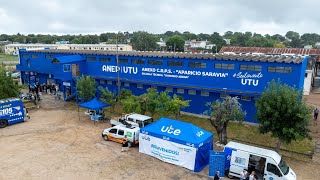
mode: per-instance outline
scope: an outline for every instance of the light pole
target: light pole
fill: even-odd
[[[118,50],[118,37],[119,31],[116,36],[116,55],[117,67],[117,71],[118,75],[117,73],[118,87],[118,97],[120,93],[120,69],[119,65]]]

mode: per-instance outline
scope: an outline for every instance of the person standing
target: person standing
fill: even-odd
[[[217,171],[214,177],[214,180],[221,180],[220,176],[220,172],[218,171]]]
[[[317,120],[319,112],[319,109],[316,107],[314,110],[314,119],[316,124],[317,124]]]
[[[128,140],[126,135],[125,134],[122,144],[122,148],[121,152],[128,151]]]
[[[252,171],[249,177],[249,180],[257,180],[256,176],[255,171]]]
[[[240,173],[240,180],[246,180],[247,178],[248,173],[247,173],[246,169],[242,169],[244,170]]]

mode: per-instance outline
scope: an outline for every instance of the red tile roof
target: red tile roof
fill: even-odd
[[[320,57],[320,49],[313,49],[295,48],[271,48],[253,47],[241,47],[229,46],[225,46],[218,52],[221,53],[225,52],[242,53],[261,53],[273,55],[284,54],[306,55],[319,55]]]

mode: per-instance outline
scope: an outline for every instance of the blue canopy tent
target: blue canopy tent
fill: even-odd
[[[140,129],[139,144],[139,152],[144,153],[157,158],[164,161],[184,167],[191,170],[195,172],[199,172],[209,164],[209,160],[210,152],[213,148],[213,134],[198,127],[192,124],[171,119],[167,118],[162,118],[155,122],[145,127]]]
[[[83,103],[79,105],[81,107],[90,109],[94,110],[98,110],[109,106],[111,105],[100,101],[96,98],[95,98],[90,101]]]
[[[86,109],[94,110],[96,111],[109,106],[111,105],[100,101],[96,98],[95,98],[90,101],[80,104],[79,107],[88,108]],[[91,120],[98,121],[102,116],[98,114],[94,113],[96,114],[90,114],[91,118]]]

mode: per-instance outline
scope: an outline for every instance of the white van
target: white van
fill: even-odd
[[[131,114],[126,114],[121,117],[113,118],[110,120],[111,126],[115,126],[120,124],[136,126],[141,128],[146,126],[154,122],[152,118],[148,116],[135,113],[129,113]]]
[[[249,174],[254,170],[259,179],[274,180],[296,180],[296,174],[291,168],[287,166],[285,162],[282,158],[277,152],[270,150],[256,147],[234,142],[230,142],[224,147],[224,151],[227,159],[225,165],[226,173],[229,178],[236,177],[240,177],[240,173],[245,169],[247,169]]]
[[[103,139],[107,141],[110,140],[115,142],[122,143],[124,139],[125,134],[126,135],[129,142],[128,141],[128,145],[129,147],[137,145],[139,142],[139,134],[140,128],[138,127],[133,126],[131,127],[127,127],[124,125],[118,125],[113,127],[105,129],[102,133],[102,135]]]

